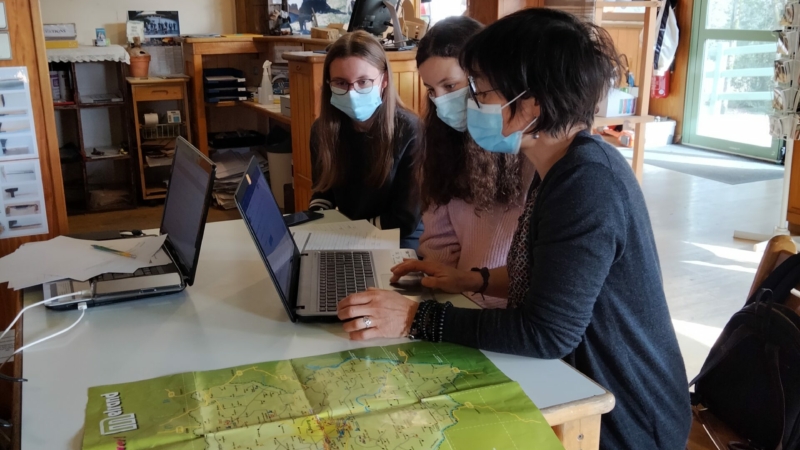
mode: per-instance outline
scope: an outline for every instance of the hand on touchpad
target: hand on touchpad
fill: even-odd
[[[383,274],[383,285],[389,285],[395,290],[404,295],[420,295],[425,288],[422,286],[421,282],[423,274],[419,272],[413,272],[415,273],[410,273],[400,278],[397,282],[391,283],[392,274]]]

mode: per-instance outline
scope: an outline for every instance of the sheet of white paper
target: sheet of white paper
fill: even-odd
[[[154,255],[158,252],[166,237],[160,236],[110,241],[95,241],[81,240],[60,236],[48,241],[26,244],[10,255],[0,259],[0,282],[8,281],[11,288],[20,289],[41,284],[45,282],[68,278],[84,281],[101,274],[110,272],[131,273],[140,268],[151,266]],[[112,253],[100,251],[92,248],[93,243],[138,255],[136,259],[123,257]]]
[[[355,221],[326,224],[315,224],[304,226],[300,229],[296,228],[292,230],[294,239],[300,251],[323,250],[366,250],[399,249],[399,229],[385,230],[378,229],[366,221]]]

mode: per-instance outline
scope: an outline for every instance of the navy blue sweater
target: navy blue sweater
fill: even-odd
[[[667,307],[653,233],[643,194],[630,166],[615,148],[583,131],[575,139],[566,155],[553,166],[541,183],[531,219],[529,254],[531,263],[529,288],[524,303],[517,309],[478,310],[452,309],[447,312],[444,335],[446,341],[493,351],[550,359],[561,358],[612,392],[617,399],[613,412],[602,416],[601,449],[674,450],[685,448],[691,422],[690,403],[685,369]]]

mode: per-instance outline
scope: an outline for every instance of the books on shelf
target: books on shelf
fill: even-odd
[[[153,154],[151,155],[145,155],[146,162],[148,167],[152,167],[171,166],[173,159],[172,157],[164,154]]]

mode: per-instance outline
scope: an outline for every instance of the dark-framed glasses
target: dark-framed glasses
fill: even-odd
[[[357,93],[364,94],[368,94],[373,90],[375,79],[362,79],[351,83],[344,80],[340,80],[338,79],[329,81],[329,85],[333,94],[338,95],[345,95],[350,90],[351,86]]]
[[[476,104],[479,109],[481,108],[481,103],[478,98],[479,94],[481,96],[486,94],[498,90],[496,89],[492,89],[484,91],[478,91],[477,86],[475,80],[472,76],[468,76],[468,80],[469,94],[471,98]]]

